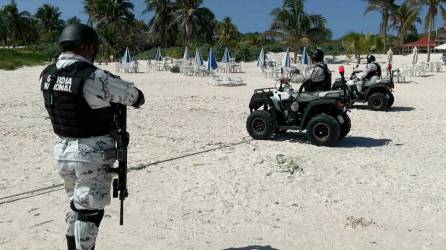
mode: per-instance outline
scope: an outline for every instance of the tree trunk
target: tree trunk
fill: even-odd
[[[384,47],[384,51],[386,51],[387,47],[387,32],[388,24],[389,14],[386,10],[383,14],[383,17],[381,30],[383,41]]]
[[[428,48],[427,55],[427,61],[429,64],[430,60],[431,50],[430,45],[432,29],[432,24],[433,18],[431,14],[429,17],[428,37],[428,43],[427,50]]]

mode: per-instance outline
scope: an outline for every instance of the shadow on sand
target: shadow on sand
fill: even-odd
[[[275,141],[287,141],[293,143],[309,143],[308,139],[305,133],[303,132],[287,132],[287,133],[276,135],[273,136],[272,140]]]
[[[393,140],[387,139],[377,139],[365,137],[347,136],[347,137],[339,141],[335,147],[343,148],[366,147],[364,148],[375,147],[379,147],[384,146],[389,144]],[[287,141],[293,143],[310,143],[307,138],[305,133],[301,132],[290,132],[283,134],[274,136],[272,139],[274,141]]]
[[[250,245],[252,246],[238,247],[233,247],[225,249],[223,250],[280,250],[275,248],[274,248],[270,246],[266,246]]]
[[[365,147],[367,148],[372,147],[379,147],[384,146],[389,144],[392,140],[388,139],[377,139],[365,137],[361,137],[351,136],[352,137],[347,137],[342,140],[340,140],[336,147],[344,148]]]
[[[415,108],[411,107],[406,107],[392,106],[389,110],[385,111],[380,111],[383,112],[407,112],[415,110]],[[361,110],[371,110],[369,111],[373,112],[366,104],[362,105],[358,105],[356,104],[351,108]],[[379,112],[378,110],[377,112]]]
[[[415,108],[411,107],[405,107],[393,106],[395,107],[391,107],[391,109],[386,112],[407,112],[415,110]]]

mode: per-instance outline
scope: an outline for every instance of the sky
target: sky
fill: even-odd
[[[327,18],[328,26],[333,32],[333,38],[337,39],[350,32],[379,33],[379,25],[381,21],[380,14],[376,12],[363,15],[367,4],[364,0],[306,0],[305,5],[306,12],[310,14],[321,14]],[[271,10],[281,6],[282,0],[204,0],[204,6],[209,8],[215,13],[218,20],[222,20],[225,16],[230,16],[241,32],[262,32],[268,30],[272,21]],[[46,3],[49,3],[59,7],[63,18],[67,19],[73,16],[78,16],[81,20],[86,21],[87,17],[83,12],[83,0],[16,0],[17,5],[21,11],[25,10],[34,14],[38,7]],[[141,15],[145,7],[144,0],[131,0],[135,5],[135,14],[138,19],[149,20],[151,16],[150,14]],[[443,23],[442,17],[438,16],[437,21],[437,27],[441,27]],[[0,6],[8,4],[11,0],[0,0]],[[426,12],[424,9],[422,15],[423,21]],[[425,29],[420,25],[419,32]],[[395,1],[401,5],[402,0]]]

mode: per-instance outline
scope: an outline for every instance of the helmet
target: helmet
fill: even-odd
[[[73,24],[69,25],[63,30],[58,43],[61,48],[65,45],[79,45],[88,43],[90,44],[99,45],[99,38],[95,30],[89,26],[88,26],[84,24]]]
[[[367,58],[367,63],[370,63],[375,62],[376,58],[372,55],[369,55]]]
[[[313,53],[311,57],[312,60],[316,62],[322,62],[324,58],[324,52],[320,49],[316,49]]]

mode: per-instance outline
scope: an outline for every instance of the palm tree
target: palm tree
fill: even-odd
[[[217,28],[218,30],[218,44],[221,45],[228,45],[229,42],[238,38],[240,34],[236,25],[233,24],[231,18],[229,17],[225,17],[221,23],[219,23]]]
[[[170,27],[173,19],[172,16],[172,12],[174,11],[174,7],[173,3],[169,0],[145,0],[146,8],[143,12],[144,13],[154,12],[155,14],[149,22],[149,35],[156,36],[159,44],[164,47],[167,47],[168,43],[168,37],[171,30]]]
[[[193,36],[198,34],[196,31],[203,29],[209,24],[209,17],[214,16],[211,10],[204,7],[200,7],[203,1],[204,0],[177,0],[176,2],[174,16],[174,21],[173,23],[177,24],[181,31],[182,31],[186,41],[190,43],[192,40]]]
[[[1,41],[3,46],[6,46],[7,42],[7,26],[6,19],[3,12],[3,9],[0,9],[0,41]]]
[[[59,8],[49,4],[44,4],[43,6],[39,7],[34,17],[37,18],[39,25],[40,29],[43,33],[47,33],[55,31],[59,31],[63,29],[64,25],[64,21],[60,19],[61,13],[59,10]]]
[[[84,0],[84,9],[89,17],[88,23],[92,26],[95,24],[99,33],[104,42],[104,47],[110,49],[110,53],[116,56],[120,53],[120,50],[126,45],[118,41],[123,41],[126,33],[131,29],[131,25],[135,19],[133,11],[134,4],[127,0]]]
[[[399,36],[400,41],[400,45],[404,44],[404,42],[407,36],[408,32],[417,33],[416,23],[421,24],[421,19],[418,17],[420,9],[418,8],[408,6],[404,4],[398,8],[398,9],[391,18],[391,23],[390,27],[397,31]]]
[[[297,61],[297,55],[301,48],[305,46],[308,46],[311,41],[315,42],[319,42],[328,38],[331,36],[331,31],[326,26],[326,20],[323,16],[316,14],[310,15],[304,12],[304,0],[283,0],[283,4],[282,8],[277,8],[272,11],[271,15],[274,16],[274,20],[271,26],[271,33],[280,36],[284,39],[287,46],[294,50],[294,60]]]
[[[446,30],[446,8],[445,8],[442,6],[440,6],[441,10],[441,13],[444,21],[443,28],[445,32]]]
[[[214,42],[216,35],[217,27],[219,22],[217,21],[214,13],[209,9],[205,9],[202,14],[203,22],[207,25],[200,25],[196,27],[194,34],[196,40],[201,42],[205,42],[209,44],[214,44]]]
[[[130,23],[134,20],[134,16],[133,12],[134,6],[130,1],[126,0],[84,0],[84,8],[85,12],[89,15],[89,19],[91,23],[107,23],[111,25],[114,25],[126,23]]]
[[[395,0],[364,0],[368,2],[368,6],[365,12],[365,14],[366,14],[373,11],[377,11],[381,12],[382,18],[381,24],[380,27],[380,34],[384,44],[384,50],[386,50],[387,44],[387,33],[389,25],[389,22],[390,18],[394,12],[397,8],[397,5],[395,4]]]
[[[80,24],[81,22],[81,20],[76,16],[74,16],[68,19],[67,20],[66,22],[68,25],[73,24]]]
[[[15,2],[15,1],[11,0],[10,4],[3,6],[3,15],[7,28],[8,36],[11,42],[13,47],[15,47],[16,43],[20,40],[26,44],[27,38],[27,34],[30,30],[30,23],[31,17],[30,13],[26,11],[20,12],[19,11]]]
[[[427,62],[430,62],[431,49],[430,45],[431,37],[433,29],[433,25],[435,22],[436,17],[439,12],[439,9],[443,7],[442,4],[446,3],[446,0],[408,0],[407,4],[415,6],[420,6],[420,7],[424,6],[428,7],[428,11],[426,16],[425,19],[425,28],[427,29],[428,33],[428,51]]]

